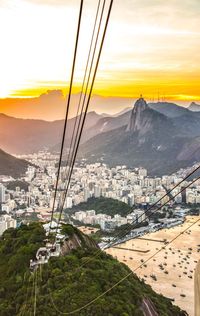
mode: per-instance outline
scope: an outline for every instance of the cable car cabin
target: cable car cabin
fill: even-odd
[[[49,248],[47,245],[47,247],[49,251],[49,256],[52,257],[58,257],[60,254],[60,245],[61,244],[57,243],[53,245],[52,244]]]
[[[30,270],[33,271],[36,269],[37,269],[38,265],[48,263],[49,257],[50,259],[50,254],[48,249],[46,247],[43,247],[39,248],[36,254],[36,260],[30,260]]]
[[[46,262],[47,264],[50,257],[58,257],[60,254],[60,244],[57,243],[53,245],[52,244],[48,244],[46,245],[48,246],[39,248],[36,254],[36,260],[30,260],[30,270],[33,271],[36,269],[37,269],[38,265],[45,264]]]
[[[40,247],[42,248],[39,248],[36,254],[36,258],[39,264],[40,263],[47,263],[49,258],[50,258],[49,250],[45,247]]]

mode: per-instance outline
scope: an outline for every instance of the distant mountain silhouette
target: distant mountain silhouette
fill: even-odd
[[[0,112],[2,112],[9,116],[27,119],[34,119],[45,120],[50,121],[63,119],[65,115],[66,109],[66,101],[67,97],[63,95],[63,90],[49,90],[42,94],[38,97],[18,98],[10,98],[0,99]],[[95,111],[99,113],[106,113],[108,109],[112,112],[119,112],[125,108],[131,105],[132,100],[131,98],[109,97],[105,97],[97,95],[93,95],[91,99],[89,107],[90,111]],[[80,92],[72,95],[71,101],[70,114],[70,118],[74,117],[76,114],[78,102],[80,97]]]
[[[25,174],[27,168],[29,164],[27,161],[21,159],[17,159],[17,158],[11,155],[0,149],[0,175],[6,175],[14,177],[12,178],[17,178]]]
[[[190,110],[195,112],[199,112],[200,110],[200,105],[194,102],[192,102],[188,108]]]
[[[34,119],[57,120],[65,116],[66,101],[61,90],[51,90],[42,94],[38,97],[26,98],[12,98],[0,99],[0,108],[2,112],[9,116],[14,117]]]
[[[200,115],[192,113],[193,112],[183,107],[177,105],[173,103],[161,102],[156,103],[149,103],[148,108],[152,109],[159,113],[163,114],[167,117],[175,120],[175,125],[177,124],[181,132],[184,128],[184,134],[188,132],[190,136],[196,136],[200,135],[200,126],[199,121]],[[129,124],[130,122],[130,117],[133,110],[127,110],[121,114],[114,116],[105,116],[97,121],[96,125],[93,125],[91,128],[87,129],[87,134],[82,137],[82,141],[85,141],[99,134],[110,131]]]
[[[176,105],[175,103],[163,102],[159,102],[155,103],[148,103],[149,107],[171,118],[178,117],[186,114],[189,113],[189,110],[181,106]]]
[[[104,113],[100,114],[104,117],[117,117],[131,110],[131,107],[127,107],[121,111],[117,113],[112,115],[113,114],[108,114]]]
[[[175,171],[179,168],[187,166],[195,161],[200,160],[200,112],[193,112],[187,109],[172,103],[161,102],[153,104],[147,104],[145,100],[139,98],[132,110],[127,111],[117,116],[104,117],[94,112],[88,112],[86,122],[81,140],[81,147],[79,153],[79,157],[85,157],[91,161],[102,160],[112,165],[117,164],[126,164],[131,167],[145,166],[154,175],[163,174]],[[0,147],[7,152],[19,154],[36,152],[45,148],[53,152],[59,152],[64,120],[51,122],[40,120],[35,120],[19,119],[0,114]],[[68,120],[68,129],[66,135],[66,147],[69,145],[75,120],[75,118]]]
[[[62,120],[51,122],[40,120],[21,119],[8,116],[4,114],[0,114],[0,147],[4,150],[10,153],[18,154],[31,153],[36,152],[45,148],[51,148],[56,145],[60,143],[63,127],[64,121]],[[102,117],[94,112],[90,112],[87,116],[85,128],[89,128],[95,124],[95,123]],[[75,118],[73,118],[68,121],[68,127],[66,141],[66,146],[69,139],[70,139],[75,120]],[[56,148],[59,149],[59,144]]]
[[[122,126],[108,131],[102,132],[89,140],[81,146],[80,153],[80,157],[86,157],[90,161],[103,161],[111,165],[121,164],[125,164],[131,167],[137,167],[142,166],[147,168],[151,175],[161,175],[170,173],[175,171],[181,167],[185,167],[200,159],[200,130],[200,116],[188,110],[183,111],[184,115],[178,116],[171,118],[154,110],[148,106],[144,99],[139,99],[130,114],[128,122]],[[114,125],[113,121],[107,124],[105,130],[110,124]]]
[[[82,142],[86,141],[99,134],[113,130],[128,124],[130,117],[130,112],[132,111],[128,111],[116,117],[112,116],[100,118],[92,127],[87,129],[86,131],[88,131],[83,135],[82,139]]]

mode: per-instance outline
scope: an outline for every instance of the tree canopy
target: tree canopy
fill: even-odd
[[[123,202],[119,201],[115,199],[102,197],[98,198],[91,197],[93,198],[89,198],[87,202],[83,202],[73,207],[72,212],[80,210],[84,211],[85,210],[95,210],[97,215],[98,214],[100,213],[112,216],[116,214],[118,214],[122,216],[125,216],[131,212],[132,208],[127,204]]]
[[[128,267],[105,253],[99,251],[98,257],[96,254],[97,249],[87,248],[74,250],[69,255],[51,258],[48,263],[39,267],[34,273],[29,271],[29,261],[35,257],[36,252],[39,247],[44,245],[45,234],[42,226],[38,223],[33,223],[28,226],[23,225],[19,228],[6,230],[0,240],[0,277],[1,281],[0,296],[0,312],[2,316],[8,316],[33,315],[35,294],[37,298],[36,315],[44,316],[49,315],[58,315],[62,312],[70,312],[86,304],[108,289],[126,275],[131,272]],[[173,306],[170,300],[162,296],[157,294],[134,274],[133,274],[112,290],[89,306],[73,315],[89,316],[90,315],[100,316],[104,315],[113,316],[143,315],[141,305],[143,298],[147,298],[151,300],[160,316],[185,315],[178,307]],[[72,229],[65,228],[68,234],[72,235]],[[37,287],[32,286],[37,283]]]

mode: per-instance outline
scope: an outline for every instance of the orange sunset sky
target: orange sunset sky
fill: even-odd
[[[94,88],[94,95],[91,111],[115,113],[132,104],[132,100],[136,98],[142,93],[147,100],[157,100],[158,95],[166,100],[170,100],[187,105],[192,101],[200,102],[200,60],[199,56],[200,48],[200,0],[195,0],[114,0],[113,9]],[[45,93],[49,90],[63,90],[66,95],[68,87],[79,5],[80,1],[74,0],[0,0],[0,112],[19,117],[29,117],[49,119],[60,119],[64,112],[63,105],[58,105],[55,109],[55,101],[63,103],[63,97],[58,93]],[[85,0],[75,79],[75,86],[73,91],[75,100],[80,89],[93,25],[97,0]],[[42,108],[42,99],[46,105]]]

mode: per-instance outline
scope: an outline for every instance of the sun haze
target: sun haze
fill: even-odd
[[[165,2],[161,0],[156,1],[150,0],[126,0],[122,1],[115,1],[94,88],[94,94],[104,97],[111,97],[136,98],[142,93],[148,99],[157,98],[158,93],[168,100],[175,100],[181,102],[200,101],[200,62],[199,58],[200,44],[200,4],[199,0],[176,1],[172,0]],[[3,0],[0,4],[0,41],[1,45],[0,58],[0,98],[26,98],[37,97],[49,90],[62,90],[66,91],[69,84],[69,79],[79,7],[79,1],[65,0]],[[97,1],[89,0],[84,3],[82,24],[78,58],[76,69],[74,94],[79,92],[83,76],[94,19]],[[113,104],[110,104],[110,111],[112,112]]]

